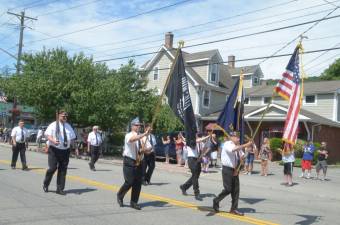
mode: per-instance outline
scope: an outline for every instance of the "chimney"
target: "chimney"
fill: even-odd
[[[174,34],[173,36],[172,32],[167,32],[165,35],[165,47],[169,49],[172,49],[173,47],[173,38]]]
[[[233,55],[229,55],[228,58],[228,64],[229,68],[235,68],[235,56]]]

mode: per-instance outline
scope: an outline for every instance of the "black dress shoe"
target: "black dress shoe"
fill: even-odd
[[[44,185],[43,184],[43,189],[46,194],[48,191],[48,186]]]
[[[213,200],[213,208],[215,212],[219,212],[219,204],[214,198]]]
[[[62,190],[58,190],[57,188],[56,192],[57,194],[62,195],[67,195],[65,194],[67,193]]]
[[[117,194],[117,202],[120,207],[123,207],[124,206],[123,202],[123,198],[122,200]]]
[[[185,189],[182,184],[181,186],[180,184],[180,188],[182,192],[182,194],[186,196],[187,194]]]
[[[21,170],[28,171],[28,167],[26,166],[25,166],[21,168],[23,169]]]
[[[130,204],[131,208],[138,210],[141,210],[140,204],[139,206],[137,203],[131,202]]]
[[[237,210],[230,210],[230,214],[232,214],[240,216],[244,216],[244,213],[240,212]]]

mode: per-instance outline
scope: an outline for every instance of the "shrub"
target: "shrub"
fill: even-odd
[[[295,144],[293,148],[294,148],[295,153],[295,157],[298,158],[302,158],[304,151],[304,146],[306,143],[306,141],[298,139],[296,144]]]
[[[271,138],[270,141],[270,148],[272,152],[272,161],[280,160],[281,159],[281,155],[278,149],[282,147],[282,139],[280,138]]]

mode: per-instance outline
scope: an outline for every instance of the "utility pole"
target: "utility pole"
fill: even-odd
[[[21,65],[21,61],[23,42],[23,36],[25,25],[25,20],[27,19],[32,20],[36,20],[38,19],[26,16],[25,15],[25,11],[23,11],[19,14],[11,12],[7,12],[7,14],[13,15],[17,17],[20,21],[20,33],[18,47],[17,63],[16,68],[16,74],[19,75],[20,73]],[[16,118],[16,114],[18,114],[17,103],[16,98],[14,97],[12,110],[12,129],[14,126]]]
[[[32,18],[32,17],[25,16],[25,11],[22,11],[21,14],[11,13],[13,12],[6,12],[11,15],[15,15],[20,21],[20,32],[18,48],[17,64],[17,68],[16,72],[18,76],[20,72],[21,62],[22,51],[23,43],[23,34],[25,26],[25,21],[26,19],[33,20],[37,20],[36,18]]]

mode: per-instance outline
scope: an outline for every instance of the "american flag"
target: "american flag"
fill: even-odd
[[[283,74],[283,78],[279,82],[274,90],[276,92],[285,99],[289,101],[289,106],[285,123],[283,135],[283,140],[288,143],[295,144],[297,139],[299,119],[298,118],[301,106],[301,95],[302,91],[300,86],[299,67],[299,52],[300,46],[297,46],[286,68],[286,70]]]

